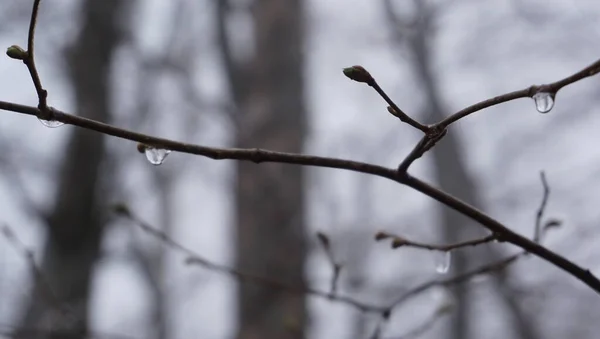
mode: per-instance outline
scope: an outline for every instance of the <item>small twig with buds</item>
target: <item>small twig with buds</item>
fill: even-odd
[[[355,65],[355,66],[344,68],[343,73],[350,79],[358,82],[365,83],[374,89],[389,105],[388,112],[397,117],[402,121],[420,130],[425,133],[429,133],[429,127],[422,124],[413,119],[403,112],[385,92],[367,70],[361,66]]]

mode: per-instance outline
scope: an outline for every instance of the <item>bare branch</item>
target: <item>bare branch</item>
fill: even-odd
[[[448,252],[456,249],[465,247],[476,246],[498,240],[497,236],[493,234],[480,238],[452,244],[441,245],[416,242],[400,236],[385,232],[379,232],[374,236],[377,241],[388,239],[392,239],[391,248],[396,249],[402,247],[410,247],[434,251]]]
[[[26,65],[34,84],[38,97],[39,102],[38,107],[41,111],[47,113],[47,92],[42,86],[40,78],[35,64],[34,53],[34,39],[37,22],[39,7],[41,0],[34,0],[29,29],[28,38],[28,46],[26,56],[23,60],[24,64]]]
[[[349,160],[272,151],[258,149],[216,148],[179,142],[147,135],[123,129],[82,117],[72,115],[50,108],[53,113],[53,119],[66,123],[113,136],[179,152],[205,156],[216,160],[227,159],[250,161],[257,163],[266,162],[274,162],[341,169],[380,176],[408,186],[448,206],[480,223],[484,227],[502,237],[502,239],[538,256],[568,272],[596,291],[600,293],[600,281],[591,272],[579,266],[560,255],[516,233],[493,218],[462,201],[414,177],[383,166]],[[36,116],[41,115],[41,110],[34,107],[0,101],[0,109]]]
[[[112,209],[115,213],[124,218],[128,219],[147,233],[156,238],[169,247],[187,256],[186,264],[193,265],[198,265],[212,271],[226,274],[246,282],[250,282],[288,291],[295,294],[301,294],[334,301],[351,306],[363,312],[380,313],[384,312],[386,308],[376,305],[365,303],[353,298],[336,294],[326,292],[305,286],[294,286],[269,278],[248,273],[223,265],[215,263],[198,254],[194,251],[179,243],[160,230],[150,225],[143,221],[134,214],[124,204],[118,204]]]
[[[447,131],[446,128],[442,130],[436,130],[435,132],[431,132],[424,136],[422,138],[415,146],[413,149],[400,164],[398,167],[398,172],[403,173],[407,172],[409,167],[415,161],[421,157],[428,151],[432,148],[446,135]]]
[[[429,127],[422,124],[413,119],[401,110],[380,86],[368,71],[361,66],[356,65],[354,66],[343,69],[343,73],[349,78],[355,81],[365,83],[374,89],[389,105],[388,112],[397,117],[402,121],[419,130],[425,133],[429,133]]]
[[[536,93],[545,92],[554,95],[562,88],[578,81],[595,75],[600,71],[600,60],[598,60],[580,71],[572,75],[560,80],[549,84],[537,86],[532,86],[528,88],[508,93],[485,100],[465,108],[453,114],[435,125],[439,126],[447,127],[453,123],[471,114],[492,106],[521,98],[533,97]]]

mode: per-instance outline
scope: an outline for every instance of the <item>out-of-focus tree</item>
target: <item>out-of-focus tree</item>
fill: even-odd
[[[90,291],[94,274],[94,268],[99,258],[105,219],[103,211],[105,193],[101,185],[103,162],[105,158],[105,136],[80,129],[75,129],[69,139],[60,172],[53,210],[47,218],[47,237],[44,247],[40,269],[43,279],[35,279],[31,296],[25,308],[19,329],[16,334],[16,338],[86,338],[90,328],[88,323]],[[68,72],[74,91],[76,111],[89,118],[101,121],[111,121],[111,94],[109,83],[113,56],[123,37],[123,21],[119,14],[124,13],[128,2],[119,0],[96,1],[86,0],[81,3],[82,26],[74,43],[67,49],[65,56],[68,66]]]
[[[434,68],[435,50],[433,46],[435,38],[436,14],[449,4],[430,5],[425,1],[412,1],[413,14],[401,13],[399,3],[392,0],[384,0],[385,11],[392,31],[393,40],[398,49],[403,49],[409,53],[411,66],[420,85],[424,103],[421,116],[430,121],[440,121],[449,114],[443,104],[442,90],[439,85],[439,78]],[[432,165],[435,170],[435,177],[441,188],[459,198],[481,208],[482,200],[477,190],[477,185],[469,174],[466,163],[467,157],[461,144],[459,135],[451,130],[433,151]],[[513,320],[514,327],[520,338],[537,338],[536,330],[514,295],[507,277],[507,271],[503,270],[493,275],[497,291],[504,301],[508,312]],[[449,208],[443,207],[440,225],[443,240],[449,243],[454,243],[483,236],[484,230],[464,216]],[[453,338],[468,338],[472,333],[470,327],[476,319],[471,306],[470,287],[466,284],[458,284],[453,289],[456,306],[453,312],[450,333]],[[480,263],[482,258],[489,262],[499,260],[507,255],[494,246],[482,246],[482,247],[463,249],[453,251],[451,262],[451,271],[455,274],[462,274],[476,263]]]
[[[303,89],[304,51],[303,37],[304,4],[302,0],[281,1],[277,0],[260,0],[252,3],[249,15],[251,24],[246,29],[253,32],[251,57],[245,58],[237,54],[231,35],[241,32],[232,30],[226,23],[235,11],[245,11],[236,7],[233,1],[220,0],[218,4],[219,32],[219,41],[233,99],[238,110],[235,144],[239,147],[257,147],[289,152],[302,152],[307,126]],[[237,165],[236,199],[236,265],[242,271],[273,277],[287,284],[299,286],[304,286],[305,239],[304,220],[304,177],[302,168],[288,165],[268,163],[259,166],[240,161]],[[305,297],[250,284],[240,284],[238,290],[238,314],[239,328],[237,337],[246,339],[261,338],[304,338],[306,319]]]

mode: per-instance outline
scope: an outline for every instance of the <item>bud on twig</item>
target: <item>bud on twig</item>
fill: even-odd
[[[359,82],[366,83],[370,85],[374,83],[374,79],[373,78],[368,71],[361,66],[356,65],[351,67],[345,68],[343,70],[344,75],[351,79],[352,80]]]
[[[378,232],[377,232],[374,237],[376,241],[380,241],[386,239],[390,237],[390,235],[384,232],[380,232],[382,231]]]
[[[6,53],[10,58],[18,60],[23,60],[27,58],[28,53],[24,49],[17,45],[13,45],[9,47],[8,46]]]

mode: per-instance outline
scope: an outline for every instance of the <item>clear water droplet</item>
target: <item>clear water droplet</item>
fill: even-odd
[[[539,92],[535,94],[534,93],[533,97],[537,111],[541,113],[547,113],[551,111],[554,105],[554,99],[553,95],[547,92]]]
[[[47,120],[39,118],[37,119],[45,126],[51,128],[55,128],[64,125],[64,123],[56,120]]]
[[[449,251],[436,251],[435,256],[435,268],[436,272],[440,274],[444,274],[448,273],[451,263],[451,252]]]
[[[147,159],[150,163],[154,165],[158,165],[162,164],[165,160],[169,153],[171,153],[171,150],[151,147],[147,145],[144,152]]]

